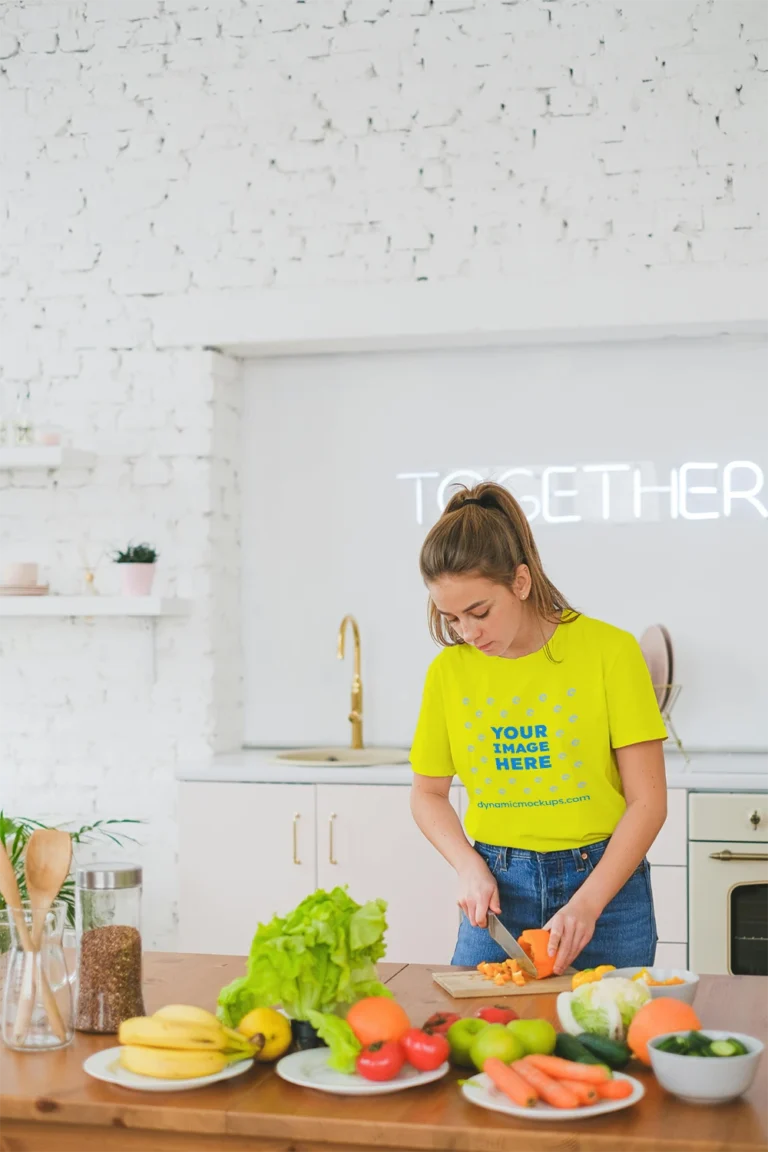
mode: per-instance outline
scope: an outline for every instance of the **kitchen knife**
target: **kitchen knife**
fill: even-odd
[[[509,957],[517,961],[521,969],[533,978],[538,979],[538,973],[535,966],[523,949],[504,926],[496,915],[489,911],[487,915],[487,925],[490,936],[499,944]]]

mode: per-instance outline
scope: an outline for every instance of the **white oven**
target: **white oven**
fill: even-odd
[[[690,793],[689,801],[689,967],[698,973],[752,975],[768,975],[768,793]]]

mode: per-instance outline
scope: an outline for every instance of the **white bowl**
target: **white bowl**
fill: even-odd
[[[691,971],[674,968],[664,968],[652,966],[646,969],[652,978],[658,980],[664,980],[676,977],[682,979],[685,983],[663,986],[646,985],[645,981],[639,982],[648,988],[652,999],[661,998],[674,998],[691,1005],[695,998],[699,981],[699,976]],[[620,977],[631,979],[644,969],[640,966],[621,968],[605,974],[604,979]]]
[[[702,1029],[701,1034],[712,1040],[732,1038],[741,1042],[748,1051],[746,1055],[727,1057],[702,1057],[686,1056],[659,1051],[658,1044],[671,1036],[687,1036],[688,1030],[669,1033],[652,1038],[648,1045],[652,1068],[660,1084],[669,1092],[690,1103],[701,1104],[722,1103],[736,1098],[744,1093],[752,1084],[764,1046],[762,1042],[748,1035],[720,1030]]]

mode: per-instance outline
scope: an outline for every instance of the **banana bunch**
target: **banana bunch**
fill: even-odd
[[[123,1068],[136,1074],[165,1079],[191,1079],[219,1073],[231,1063],[255,1057],[259,1051],[259,1045],[248,1040],[241,1033],[226,1027],[210,1012],[193,1006],[169,1005],[149,1017],[130,1018],[120,1025],[118,1038],[121,1046],[120,1063]]]

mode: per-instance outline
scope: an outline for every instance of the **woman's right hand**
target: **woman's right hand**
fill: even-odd
[[[486,927],[488,910],[500,916],[501,910],[497,883],[483,859],[475,853],[476,858],[458,871],[459,888],[458,893],[458,904],[466,914],[472,926]]]

